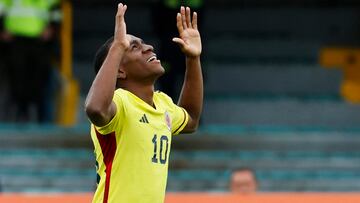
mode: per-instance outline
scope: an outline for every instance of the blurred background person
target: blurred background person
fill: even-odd
[[[3,40],[9,44],[9,59],[10,63],[9,74],[10,94],[12,107],[10,108],[14,115],[14,121],[21,122],[35,121],[42,123],[49,121],[51,116],[49,115],[48,104],[49,100],[47,92],[49,86],[51,70],[51,43],[55,38],[57,31],[58,23],[61,17],[59,11],[59,0],[2,0],[7,5],[3,21]]]
[[[256,177],[256,176],[253,170],[249,168],[239,168],[234,170],[233,171],[231,175],[230,182],[229,188],[230,186],[230,191],[233,193],[246,195],[247,194],[255,194],[258,188],[258,183]]]
[[[6,109],[6,105],[8,98],[7,92],[8,86],[7,88],[8,70],[8,66],[7,62],[8,56],[6,55],[8,49],[7,45],[4,40],[4,33],[3,24],[2,24],[6,9],[6,0],[0,0],[0,109]],[[5,111],[0,111],[0,121],[5,121]]]
[[[186,6],[190,7],[193,11],[198,13],[199,23],[199,30],[201,33],[203,21],[202,16],[204,16],[204,0],[160,0],[156,2],[152,12],[153,17],[154,31],[157,36],[159,40],[159,48],[158,53],[166,72],[163,77],[160,78],[158,85],[160,86],[160,90],[166,93],[175,101],[177,101],[177,95],[179,95],[181,84],[183,77],[185,69],[185,59],[178,47],[177,43],[172,43],[171,40],[173,37],[177,35],[177,29],[174,25],[176,13],[177,13],[180,6]]]

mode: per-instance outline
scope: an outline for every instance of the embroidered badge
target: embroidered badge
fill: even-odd
[[[165,119],[167,126],[169,130],[170,132],[171,130],[171,120],[168,112],[166,110],[165,113]]]

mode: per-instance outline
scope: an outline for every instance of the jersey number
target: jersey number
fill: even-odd
[[[159,146],[160,144],[160,150],[159,154],[160,162],[161,164],[165,164],[167,160],[167,154],[169,145],[168,141],[168,137],[163,135],[162,137],[161,135]],[[154,154],[152,158],[152,162],[155,163],[159,163],[157,152],[157,148],[158,144],[157,139],[157,135],[155,134],[152,140],[152,141],[154,145]],[[165,146],[165,152],[163,155],[164,144]]]

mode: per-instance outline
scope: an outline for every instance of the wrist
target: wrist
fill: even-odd
[[[125,54],[125,52],[127,48],[122,45],[118,43],[113,42],[111,46],[110,47],[109,52],[114,52],[118,54],[116,55],[122,55],[124,52]]]
[[[128,48],[129,47],[127,43],[126,42],[122,42],[114,40],[110,48],[110,49],[119,50],[126,51]]]
[[[114,59],[121,61],[121,59],[123,56],[125,52],[125,49],[120,46],[118,46],[114,44],[112,44],[109,49],[108,56],[115,57]]]
[[[200,60],[200,55],[196,56],[186,56],[186,60],[188,60],[195,61]]]

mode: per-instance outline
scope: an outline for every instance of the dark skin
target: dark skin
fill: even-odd
[[[127,34],[126,29],[126,24],[124,18],[127,6],[120,3],[118,6],[114,36],[114,40],[109,50],[109,52],[103,64],[93,82],[86,99],[85,110],[91,122],[97,126],[104,126],[113,118],[116,112],[116,106],[112,99],[116,88],[122,88],[131,92],[151,106],[155,108],[153,103],[154,85],[157,79],[164,73],[164,69],[161,65],[160,61],[155,57],[153,46],[144,43],[140,38]],[[197,27],[197,14],[194,12],[191,19],[191,13],[190,8],[181,7],[179,12],[176,17],[177,26],[179,33],[179,37],[173,38],[173,42],[177,43],[186,57],[186,70],[182,90],[179,98],[178,105],[186,110],[189,115],[189,120],[182,132],[187,133],[193,132],[197,129],[202,110],[203,98],[203,83],[200,58],[202,48],[200,34]]]

